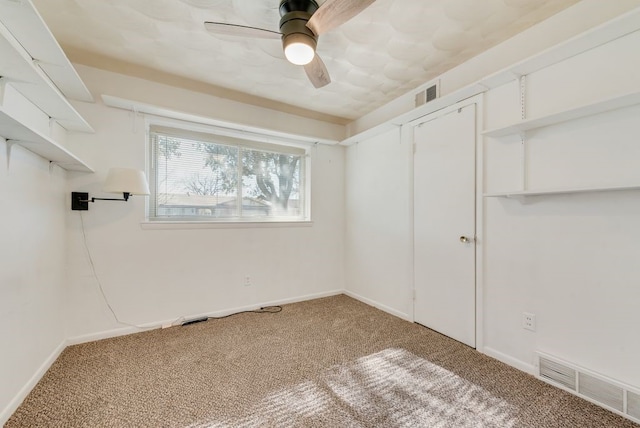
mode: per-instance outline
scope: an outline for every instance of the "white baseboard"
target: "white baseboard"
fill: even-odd
[[[321,298],[344,294],[345,290],[340,289],[326,292],[317,293],[299,296],[291,298],[276,300],[255,304],[212,312],[211,312],[185,317],[187,319],[196,318],[204,316],[213,317],[218,317],[249,310],[254,310],[261,307],[283,305]]]
[[[254,310],[261,307],[270,306],[281,305],[337,295],[345,293],[345,290],[339,289],[330,291],[299,296],[291,298],[276,300],[239,307],[217,311],[204,313],[186,315],[178,319],[185,320],[194,319],[202,317],[218,317],[227,315],[238,312],[249,310]],[[140,327],[124,327],[72,337],[67,339],[67,345],[74,345],[99,340],[137,333],[154,329],[162,328],[176,322],[176,318],[172,319],[141,324]]]
[[[142,325],[140,329],[136,327],[126,327],[108,330],[100,332],[86,334],[72,337],[67,339],[67,344],[68,346],[100,340],[121,336],[137,333],[161,327],[161,325],[154,323]]]
[[[7,406],[0,412],[0,426],[4,426],[4,425],[43,376],[67,346],[66,342],[64,339],[46,359],[27,382],[20,390]]]
[[[526,363],[522,361],[507,355],[489,347],[483,347],[482,353],[515,368],[527,373],[535,376],[536,372],[535,366],[531,364]]]
[[[344,290],[343,293],[348,296],[381,310],[395,316],[407,321],[414,322],[408,314],[398,311],[385,305],[373,300],[362,296],[358,294],[348,290]]]

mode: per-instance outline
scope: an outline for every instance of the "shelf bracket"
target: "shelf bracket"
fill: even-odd
[[[38,59],[32,58],[32,61],[33,65],[38,66],[41,70],[42,68],[42,66],[47,66],[62,67],[61,65],[49,62],[43,61]]]
[[[37,83],[25,80],[17,79],[13,77],[1,76],[0,77],[0,84],[5,85],[10,83],[19,84],[23,84],[34,85]]]
[[[12,148],[15,145],[20,143],[16,140],[6,140],[6,153],[7,165],[7,169],[8,171],[10,167],[10,163]]]

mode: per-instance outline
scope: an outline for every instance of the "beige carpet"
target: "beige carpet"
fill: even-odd
[[[5,427],[395,427],[581,427],[639,427],[633,423],[485,356],[468,347],[423,327],[403,321],[345,296],[338,296],[284,306],[279,314],[248,314],[186,326],[148,332],[68,347],[8,422]]]

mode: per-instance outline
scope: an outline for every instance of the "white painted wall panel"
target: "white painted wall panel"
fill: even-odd
[[[527,117],[532,118],[601,100],[629,92],[640,90],[640,73],[637,72],[640,61],[640,30],[628,35],[539,71],[527,76]]]
[[[531,189],[545,189],[549,188],[630,185],[640,185],[640,169],[638,165],[640,158],[640,145],[636,136],[640,134],[640,106],[635,106],[529,132],[526,137],[528,172],[528,184]]]
[[[535,350],[544,351],[634,386],[640,383],[636,362],[640,353],[635,327],[640,320],[636,305],[640,299],[637,281],[639,275],[637,242],[640,238],[640,230],[637,226],[640,204],[636,190],[616,193],[535,198],[526,205],[514,200],[492,198],[487,201],[486,214],[484,339],[486,346],[530,364]],[[537,332],[525,331],[521,326],[521,313],[525,311],[537,314]]]
[[[412,256],[412,202],[411,197],[412,178],[410,171],[412,160],[412,144],[409,139],[401,139],[398,128],[347,148],[346,177],[345,183],[347,196],[346,217],[346,242],[347,290],[406,318],[411,318],[413,309],[410,299],[413,285]]]
[[[54,354],[65,338],[64,305],[66,292],[65,285],[65,172],[56,166],[50,171],[48,161],[18,146],[13,146],[9,166],[7,160],[6,143],[0,138],[0,196],[2,200],[0,212],[0,329],[2,348],[0,355],[0,425],[20,403],[15,401],[20,392],[46,361]]]

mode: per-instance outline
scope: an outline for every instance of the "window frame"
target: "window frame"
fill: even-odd
[[[208,228],[229,225],[239,225],[251,227],[263,225],[292,226],[311,224],[311,145],[302,141],[235,128],[226,128],[180,121],[147,118],[145,139],[150,193],[146,208],[146,225],[161,225],[160,227],[144,227],[149,229],[166,228],[162,225],[176,226],[180,228]],[[191,140],[237,147],[241,150],[255,150],[296,155],[300,155],[300,179],[303,184],[299,187],[301,216],[254,216],[244,217],[240,216],[226,217],[191,216],[155,216],[157,196],[157,155],[153,138],[155,132]],[[243,199],[241,184],[238,198]]]

